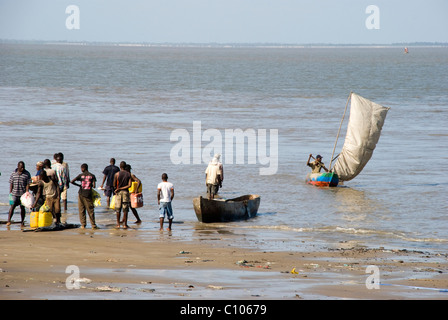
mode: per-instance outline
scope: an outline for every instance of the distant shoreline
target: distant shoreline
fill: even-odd
[[[30,44],[53,45],[95,46],[107,46],[130,47],[164,47],[199,48],[381,48],[414,47],[448,47],[448,42],[420,42],[402,43],[380,44],[343,44],[321,43],[299,44],[277,43],[147,43],[143,42],[139,43],[135,42],[112,42],[76,41],[55,41],[33,40],[22,40],[0,39],[0,44]]]

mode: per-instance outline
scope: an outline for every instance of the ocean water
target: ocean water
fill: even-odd
[[[448,241],[448,48],[411,47],[408,55],[399,47],[363,48],[339,47],[324,48],[200,47],[137,47],[102,45],[0,44],[0,147],[2,151],[0,166],[0,219],[5,222],[8,210],[9,176],[21,159],[25,162],[27,170],[35,174],[35,163],[63,151],[72,178],[79,174],[81,163],[86,163],[101,183],[102,171],[111,157],[131,163],[135,175],[142,180],[145,206],[138,211],[144,222],[134,230],[144,239],[159,238],[156,187],[164,171],[175,186],[173,240],[227,241],[231,244],[267,250],[294,250],[299,248],[340,246],[345,243],[376,247],[445,251]],[[317,188],[304,183],[308,169],[306,162],[309,154],[320,154],[328,166],[347,98],[351,91],[391,108],[387,116],[381,137],[372,158],[359,176],[337,188]],[[212,141],[208,134],[213,135],[213,146],[221,146],[225,173],[221,196],[229,198],[247,194],[260,194],[261,200],[258,216],[252,220],[230,223],[202,224],[197,221],[192,204],[193,197],[205,194],[204,170],[215,150],[206,149]],[[227,131],[239,129],[267,135],[266,144],[257,136],[256,144],[248,140],[242,145],[224,143]],[[103,197],[103,207],[95,209],[101,233],[115,225],[115,214],[106,209]],[[69,188],[67,221],[77,224],[77,186]],[[180,145],[179,132],[183,132],[186,145],[183,163],[176,163],[175,147]],[[236,163],[237,149],[246,151],[242,163]],[[260,169],[269,167],[273,174],[261,176]],[[343,128],[336,152],[342,147],[345,132]],[[235,147],[234,158],[224,156]],[[17,208],[14,219],[20,219]],[[278,143],[273,139],[277,131]]]

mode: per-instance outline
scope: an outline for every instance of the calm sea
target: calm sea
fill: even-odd
[[[111,157],[131,163],[135,175],[142,180],[145,206],[138,211],[144,223],[136,228],[143,239],[159,238],[156,187],[162,173],[167,172],[175,187],[173,239],[207,241],[229,240],[229,244],[272,250],[292,250],[317,246],[336,247],[342,244],[420,250],[445,250],[448,242],[448,48],[411,47],[408,55],[401,47],[379,48],[317,48],[145,47],[17,44],[0,44],[0,148],[2,152],[0,164],[0,220],[6,220],[8,210],[9,176],[21,159],[28,170],[35,175],[35,163],[63,151],[73,179],[80,171],[80,165],[85,162],[101,183],[102,171]],[[216,143],[222,138],[222,152],[224,156],[226,131],[237,129],[267,132],[267,153],[276,151],[271,134],[278,129],[278,166],[272,175],[260,175],[260,169],[268,167],[259,155],[264,145],[248,143],[242,147],[248,153],[258,150],[255,161],[250,162],[247,154],[242,164],[236,164],[236,159],[224,159],[225,178],[221,195],[228,198],[253,193],[262,196],[258,216],[252,220],[232,223],[202,224],[197,221],[192,205],[192,198],[205,193],[204,171],[213,149],[197,164],[193,155],[207,150],[210,140],[205,133],[212,133]],[[351,91],[391,108],[386,119],[382,135],[371,160],[360,175],[340,188],[322,189],[304,184],[304,179],[309,170],[306,163],[309,154],[321,154],[328,165],[346,101]],[[173,133],[182,132],[191,139],[184,163],[175,164],[171,152],[179,142],[170,140]],[[100,235],[115,224],[115,215],[106,209],[103,197],[103,207],[96,209]],[[77,212],[77,186],[69,189],[68,222],[79,223]],[[194,136],[193,123],[200,124],[199,138]],[[341,135],[336,152],[342,147],[345,134]],[[15,220],[19,220],[19,210],[15,210]],[[15,224],[10,228],[19,230],[19,225]]]

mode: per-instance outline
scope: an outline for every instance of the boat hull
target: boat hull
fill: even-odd
[[[337,186],[339,182],[339,178],[337,174],[333,172],[328,172],[323,173],[309,173],[306,178],[306,183],[316,186],[323,187],[335,187]]]
[[[250,219],[256,216],[260,203],[260,196],[256,195],[245,195],[240,197],[231,199],[216,199],[210,200],[201,196],[193,199],[193,205],[198,220],[205,223],[218,222],[226,222]]]

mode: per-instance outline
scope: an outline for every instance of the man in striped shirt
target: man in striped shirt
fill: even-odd
[[[14,213],[14,209],[19,205],[21,210],[21,222],[23,227],[24,223],[26,211],[25,213],[25,207],[21,204],[20,197],[25,193],[29,191],[29,186],[31,179],[31,174],[25,169],[25,165],[23,161],[19,161],[17,169],[11,174],[9,181],[10,185],[10,193],[12,197],[12,203],[9,212],[8,221],[6,225],[8,227],[11,223],[11,219]]]

